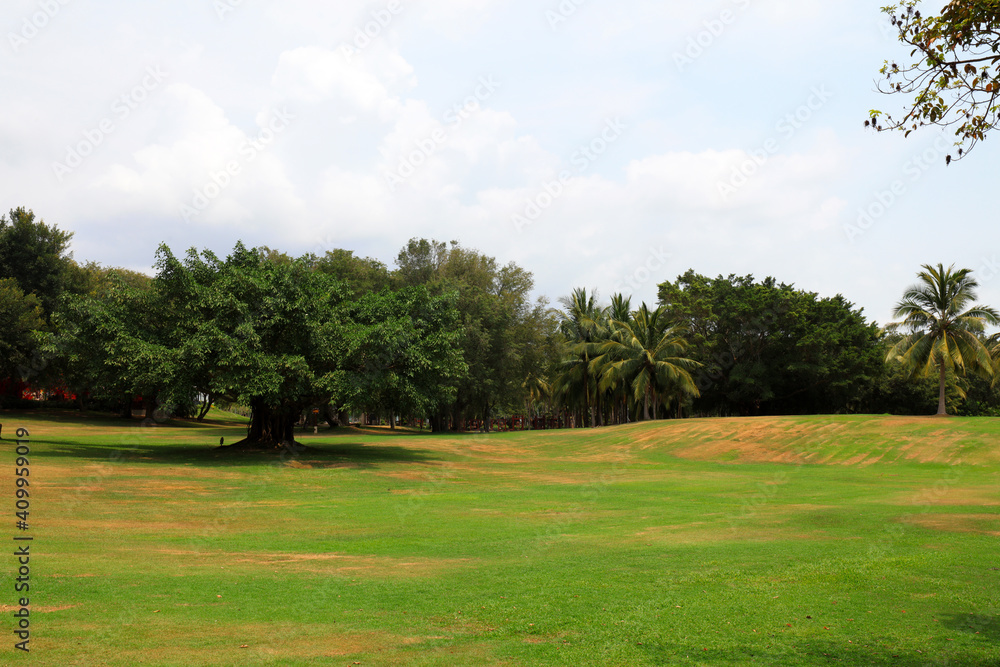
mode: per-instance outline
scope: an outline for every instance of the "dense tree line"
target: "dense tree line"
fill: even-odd
[[[293,427],[304,411],[317,410],[334,427],[357,415],[387,422],[423,420],[434,430],[490,428],[495,419],[524,416],[523,425],[592,427],[668,417],[832,413],[930,413],[936,403],[960,414],[1000,414],[1000,395],[992,379],[998,341],[988,338],[975,308],[957,319],[900,303],[902,321],[882,330],[840,295],[827,299],[766,277],[734,276],[710,278],[691,271],[659,286],[658,303],[633,305],[628,295],[614,294],[605,305],[592,290],[576,289],[553,309],[545,299],[532,299],[532,273],[456,243],[413,238],[399,251],[394,268],[344,249],[295,258],[268,248],[235,247],[226,258],[193,249],[178,257],[164,245],[156,253],[155,276],[76,262],[67,250],[71,235],[36,219],[32,212],[17,208],[0,219],[0,377],[38,387],[61,387],[77,397],[78,407],[114,410],[129,418],[139,396],[150,419],[158,409],[201,419],[217,401],[247,407],[252,415],[247,442],[271,446],[294,439]],[[949,322],[966,356],[941,357],[925,336],[927,318]],[[963,295],[975,285],[965,272],[943,272],[940,279],[962,278]]]
[[[703,364],[696,378],[701,395],[693,406],[699,413],[725,415],[793,414],[856,412],[865,408],[873,382],[882,370],[885,352],[881,347],[879,329],[842,297],[822,298],[768,278],[757,283],[751,276],[710,279],[690,271],[675,281],[660,284],[659,297],[677,323],[687,329],[696,360]]]

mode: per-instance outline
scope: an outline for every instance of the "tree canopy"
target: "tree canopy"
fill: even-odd
[[[877,110],[872,110],[866,124],[880,130],[899,130],[907,135],[924,126],[953,127],[957,146],[956,159],[961,159],[997,126],[1000,109],[1000,0],[955,0],[948,2],[938,15],[920,12],[921,0],[906,0],[883,9],[898,32],[899,41],[911,49],[909,55],[913,62],[886,61],[880,72],[879,91],[912,98],[912,105],[895,117]],[[950,163],[954,156],[948,155],[945,160]]]
[[[683,326],[689,333],[693,359],[704,365],[694,375],[702,397],[695,402],[695,409],[705,414],[740,415],[848,412],[859,408],[866,388],[881,369],[878,329],[841,296],[822,298],[767,277],[758,283],[752,276],[705,277],[690,270],[673,282],[665,282],[659,286],[659,299],[674,322]]]
[[[79,269],[72,260],[69,244],[73,234],[36,219],[34,212],[23,208],[14,209],[0,218],[0,279],[14,279],[25,294],[33,294],[38,300],[47,318],[56,310],[61,294],[72,287],[78,276]]]
[[[751,415],[887,411],[921,414],[937,399],[941,409],[969,414],[1000,414],[1000,390],[995,383],[1000,334],[988,339],[984,326],[1000,322],[994,310],[972,304],[977,284],[968,271],[927,266],[896,308],[900,320],[882,331],[840,294],[826,299],[770,278],[731,275],[709,278],[692,271],[659,285],[659,304],[633,308],[631,296],[616,293],[604,304],[595,290],[576,288],[553,309],[544,297],[534,298],[531,272],[457,243],[413,238],[400,251],[394,268],[342,248],[295,258],[277,249],[237,245],[226,258],[192,248],[178,257],[165,244],[156,251],[156,277],[92,264],[77,265],[66,251],[70,235],[35,219],[32,212],[16,208],[0,225],[0,252],[8,253],[0,289],[0,382],[17,401],[21,378],[58,396],[74,393],[82,410],[90,405],[130,417],[140,396],[149,421],[161,411],[202,418],[216,401],[250,409],[251,421],[244,447],[278,448],[295,443],[294,424],[318,410],[334,428],[357,416],[369,424],[428,423],[432,430],[486,429],[527,424],[590,427],[688,415]]]
[[[36,335],[44,326],[43,311],[38,298],[32,294],[26,295],[13,278],[0,279],[0,326],[4,327],[0,339],[0,379],[7,377],[23,377],[38,343]]]
[[[902,330],[907,333],[888,351],[887,360],[901,363],[913,377],[937,375],[939,383],[938,415],[947,415],[946,398],[947,377],[949,373],[964,375],[968,372],[992,378],[994,362],[981,335],[987,324],[995,325],[1000,323],[1000,317],[994,309],[972,303],[976,298],[977,281],[972,277],[969,269],[955,270],[953,265],[947,269],[940,263],[938,266],[924,265],[917,282],[906,290],[902,299],[897,305],[893,315],[900,320],[887,326],[888,331]]]

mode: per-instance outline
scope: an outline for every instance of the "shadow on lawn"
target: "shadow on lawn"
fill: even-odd
[[[977,634],[981,637],[993,642],[1000,641],[1000,617],[981,614],[945,614],[938,617],[941,625],[953,631],[971,634]]]
[[[348,443],[311,446],[292,457],[277,451],[235,451],[208,446],[136,445],[111,446],[103,445],[81,445],[77,443],[54,440],[48,442],[50,446],[33,454],[38,458],[72,458],[90,460],[96,463],[113,463],[182,465],[187,464],[208,467],[222,467],[256,465],[263,466],[277,463],[291,467],[320,469],[341,468],[373,468],[386,463],[435,463],[440,460],[426,451],[400,447]]]
[[[695,647],[679,648],[675,646],[648,644],[645,652],[659,664],[674,664],[682,657],[694,657],[700,660],[699,664],[735,667],[751,664],[772,665],[797,664],[824,665],[842,665],[846,667],[997,667],[997,662],[986,650],[981,654],[973,654],[965,649],[953,649],[934,642],[938,646],[924,646],[922,650],[889,648],[899,640],[884,638],[866,638],[856,637],[855,644],[822,640],[804,639],[767,646],[734,646],[723,649],[716,648],[699,650]]]

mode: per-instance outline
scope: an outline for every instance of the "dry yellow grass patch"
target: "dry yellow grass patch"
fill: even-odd
[[[928,426],[937,426],[933,417],[881,417],[875,420],[853,422],[825,422],[816,420],[803,423],[787,417],[761,417],[757,418],[717,418],[664,422],[656,428],[636,427],[633,440],[640,450],[662,449],[681,458],[704,461],[729,461],[740,463],[828,464],[866,466],[885,460],[951,464],[1000,462],[1000,448],[978,447],[976,452],[963,451],[962,442],[982,443],[983,436],[952,425],[928,430]],[[871,442],[869,451],[859,451],[859,440]]]
[[[965,506],[988,507],[1000,506],[1000,489],[994,486],[984,487],[957,487],[950,485],[946,479],[939,484],[933,485],[925,489],[902,494],[893,501],[897,505],[938,506]]]
[[[1000,537],[1000,515],[994,514],[942,514],[924,514],[905,518],[904,522],[920,526],[924,528],[946,532],[970,533],[983,534]]]
[[[50,613],[72,609],[82,605],[77,604],[72,605],[52,606],[31,606],[30,609],[31,613]],[[20,607],[8,605],[0,605],[0,613],[13,612],[18,611]]]
[[[397,578],[428,577],[459,568],[468,567],[474,562],[470,559],[395,558],[382,556],[365,556],[337,553],[244,552],[229,552],[210,550],[185,550],[160,548],[146,552],[151,557],[170,561],[173,567],[216,569],[221,566],[229,568],[278,570],[309,573],[350,575],[361,574],[367,576]]]
[[[274,661],[314,661],[318,664],[352,664],[341,660],[354,655],[356,660],[378,660],[378,664],[407,664],[404,655],[413,655],[408,649],[442,637],[401,635],[382,631],[352,631],[339,629],[337,624],[309,625],[286,623],[218,624],[201,624],[179,623],[157,614],[155,624],[132,630],[139,634],[144,646],[140,649],[111,645],[102,646],[88,656],[87,664],[153,665],[172,664],[199,665],[242,665]],[[456,664],[501,664],[491,658],[484,647],[474,645],[450,650],[456,653]],[[56,647],[47,645],[41,637],[36,649],[33,638],[32,650],[44,655]]]
[[[803,532],[801,528],[796,529],[782,525],[773,525],[763,526],[756,522],[737,520],[731,525],[727,522],[710,524],[705,522],[686,524],[655,526],[650,527],[634,534],[631,541],[649,544],[656,543],[679,544],[702,544],[718,542],[768,542],[790,540],[817,540],[832,539],[824,531]]]

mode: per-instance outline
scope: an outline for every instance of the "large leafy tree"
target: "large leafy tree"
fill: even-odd
[[[53,316],[61,305],[64,293],[83,293],[86,271],[73,262],[69,247],[72,234],[36,218],[33,212],[24,208],[16,208],[0,218],[0,279],[3,283],[4,319],[0,319],[0,354],[6,358],[0,362],[0,378],[15,377],[40,387],[52,378],[51,360],[45,350],[45,341],[50,332]],[[24,326],[33,327],[29,332]]]
[[[25,294],[13,278],[0,279],[0,379],[11,377],[21,378],[27,375],[38,343],[37,336],[44,327],[43,312],[38,299],[32,294]]]
[[[345,287],[337,279],[315,270],[311,257],[295,260],[239,244],[224,261],[208,251],[189,250],[184,259],[176,258],[165,245],[157,253],[158,275],[153,283],[159,298],[175,315],[169,343],[171,357],[176,360],[171,386],[179,394],[199,388],[253,409],[246,439],[238,445],[257,448],[289,446],[294,442],[294,426],[304,408],[328,402],[343,382],[344,363],[352,329],[344,311]]]
[[[688,345],[680,330],[669,325],[665,310],[662,306],[651,311],[644,302],[628,321],[614,320],[611,338],[598,347],[599,356],[594,359],[593,366],[598,371],[601,378],[599,386],[604,391],[622,382],[631,388],[634,400],[643,404],[643,420],[651,420],[649,409],[651,403],[656,407],[673,397],[698,396],[698,390],[690,372],[701,365],[683,355]]]
[[[448,244],[427,239],[413,239],[399,252],[394,280],[401,285],[425,285],[432,294],[454,294],[460,317],[460,344],[467,371],[457,382],[455,400],[447,411],[443,411],[433,418],[434,428],[441,428],[449,418],[455,429],[463,430],[467,419],[482,418],[488,427],[492,415],[522,409],[528,390],[524,382],[534,367],[547,340],[549,322],[544,303],[532,303],[529,296],[534,282],[531,274],[515,264],[500,265],[494,258],[452,242]]]
[[[842,297],[822,298],[768,278],[758,282],[751,276],[719,276],[713,279],[689,271],[674,282],[661,283],[659,290],[660,303],[666,307],[673,323],[682,325],[691,344],[690,357],[704,364],[694,375],[702,396],[694,402],[695,410],[703,414],[738,415],[826,413],[857,411],[863,408],[874,376],[882,370],[878,328]]]
[[[906,135],[924,126],[953,127],[957,142],[957,158],[961,159],[1000,122],[1000,0],[954,0],[946,4],[938,15],[920,12],[920,0],[906,0],[883,8],[898,31],[899,41],[909,47],[911,62],[886,61],[881,71],[880,92],[912,97],[912,105],[897,117],[874,110],[866,124],[881,130],[903,131]],[[948,155],[945,160],[950,163],[954,156]]]
[[[65,296],[53,318],[52,331],[44,334],[45,376],[49,381],[63,385],[77,395],[78,406],[85,410],[89,399],[96,399],[102,406],[119,408],[123,416],[130,417],[132,400],[137,395],[145,396],[150,412],[166,375],[162,364],[170,364],[158,336],[169,324],[172,313],[165,312],[153,294],[152,280],[146,275],[122,269],[107,269],[88,263],[81,269],[79,287],[82,294]]]
[[[437,413],[455,402],[458,383],[468,371],[460,349],[461,330],[454,292],[433,297],[424,286],[412,286],[395,291],[387,290],[367,294],[348,306],[347,312],[354,323],[344,361],[345,374],[343,386],[337,389],[337,398],[341,403],[363,412],[389,414],[390,425],[395,428],[395,415],[422,416]]]
[[[969,269],[955,270],[954,265],[946,269],[940,263],[936,266],[923,265],[917,283],[908,288],[895,308],[894,317],[900,320],[887,326],[889,332],[901,331],[906,334],[888,351],[887,360],[901,362],[913,376],[937,376],[939,384],[938,415],[947,415],[946,386],[949,372],[961,375],[971,373],[987,376],[993,375],[993,362],[989,350],[982,337],[985,326],[1000,324],[1000,317],[993,308],[974,304],[978,282],[972,277]]]
[[[73,261],[68,247],[73,234],[37,219],[33,211],[22,208],[16,208],[0,218],[0,279],[14,279],[25,294],[35,294],[48,318],[56,310],[62,293],[73,288],[79,268]]]

